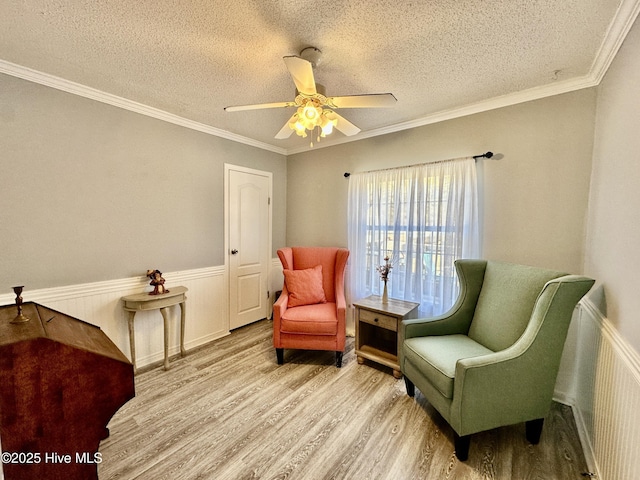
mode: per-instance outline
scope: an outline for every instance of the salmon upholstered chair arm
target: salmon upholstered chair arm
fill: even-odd
[[[280,322],[283,314],[286,310],[288,305],[288,293],[286,289],[286,285],[283,285],[282,291],[279,297],[273,306],[273,316],[274,338],[274,342],[275,344],[276,332],[280,333]]]
[[[288,292],[286,287],[286,283],[284,283],[280,296],[274,304],[273,309],[274,335],[274,344],[278,344],[281,342],[276,342],[276,336],[279,337],[280,327],[280,322],[282,315],[286,310],[288,305]],[[288,269],[293,269],[293,256],[292,249],[288,247],[277,250],[277,253],[283,267],[283,270]]]
[[[346,303],[344,285],[344,275],[349,254],[349,251],[345,249],[339,249],[336,256],[336,265],[334,278],[335,282],[335,299],[338,323],[338,331],[342,332],[342,331],[346,332]],[[338,350],[344,351],[346,339],[346,334],[338,338]]]

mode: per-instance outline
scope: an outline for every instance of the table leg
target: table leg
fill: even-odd
[[[128,311],[128,327],[129,331],[130,347],[131,361],[133,365],[134,375],[137,371],[136,367],[135,354],[135,344],[134,323],[134,319],[136,312],[134,311]]]
[[[182,357],[186,356],[186,351],[184,345],[185,330],[186,308],[186,302],[182,302],[178,305],[180,305],[181,313],[181,322],[180,345],[180,352]]]
[[[168,346],[169,342],[169,313],[166,307],[162,307],[164,308],[160,308],[160,311],[164,320],[164,370],[168,370],[169,368]]]

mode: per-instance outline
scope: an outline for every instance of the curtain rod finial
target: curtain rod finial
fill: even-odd
[[[493,157],[494,156],[493,152],[489,151],[483,154],[473,156],[474,159],[477,160],[481,158],[485,158],[489,159]]]
[[[349,172],[345,172],[344,175],[345,178],[347,178],[351,175],[350,174]]]

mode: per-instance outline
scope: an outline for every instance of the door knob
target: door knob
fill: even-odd
[[[232,255],[236,255],[238,252],[238,250],[236,249],[232,249],[231,252]]]

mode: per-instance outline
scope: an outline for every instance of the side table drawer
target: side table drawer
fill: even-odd
[[[370,311],[369,310],[359,309],[359,320],[370,324],[375,325],[388,330],[397,331],[397,318],[379,313]]]

